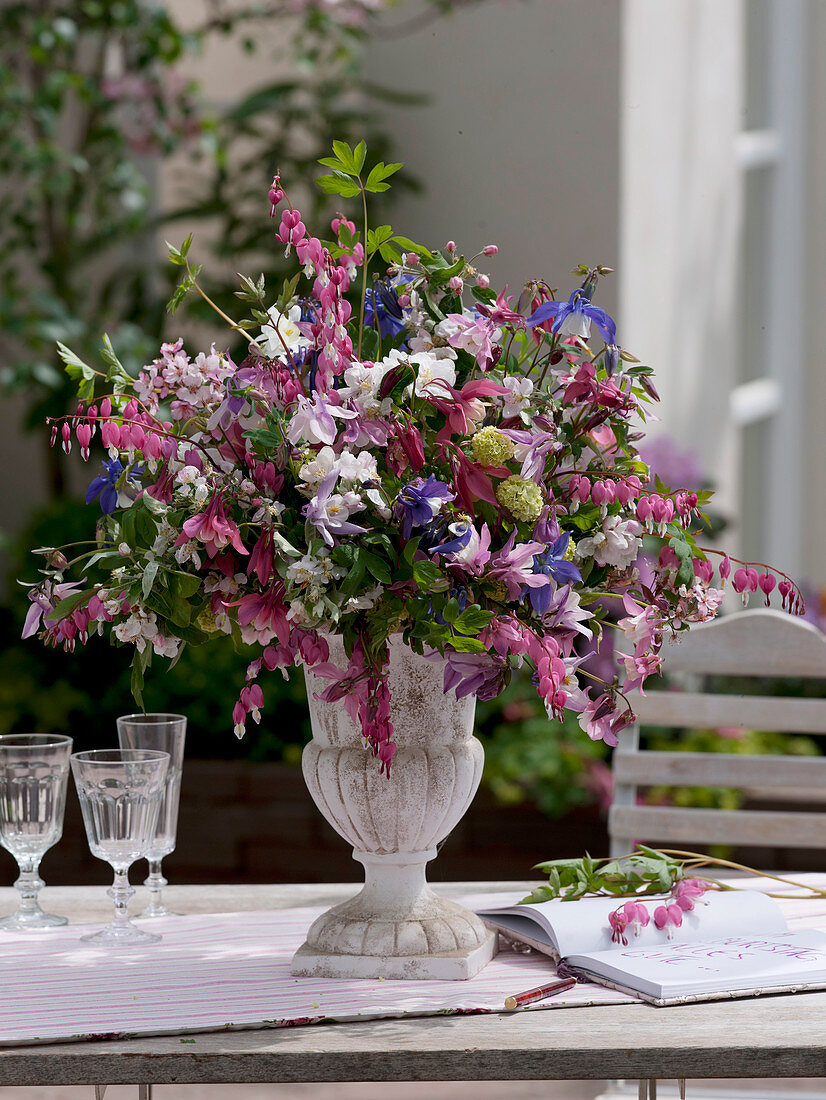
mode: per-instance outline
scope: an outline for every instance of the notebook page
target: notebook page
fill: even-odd
[[[562,959],[575,953],[616,950],[618,945],[612,943],[608,915],[622,905],[624,898],[591,897],[568,902],[557,899],[534,904],[477,910],[481,915],[503,913],[518,915],[523,920],[531,917],[547,932]],[[674,941],[682,942],[712,939],[742,932],[766,934],[785,931],[787,925],[777,901],[757,891],[736,891],[728,892],[708,891],[692,912],[684,913],[682,926],[674,931]],[[629,934],[629,944],[640,947],[656,947],[667,941],[665,932],[655,928],[653,920],[635,937]],[[651,915],[663,898],[641,898]]]
[[[660,999],[664,999],[724,991],[752,991],[806,984],[826,983],[826,934],[811,929],[772,935],[741,935],[688,944],[668,943],[658,948],[631,946],[617,950],[572,956],[568,961],[575,968]]]

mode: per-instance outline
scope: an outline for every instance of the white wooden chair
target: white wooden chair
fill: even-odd
[[[636,805],[638,788],[650,786],[715,787],[738,788],[753,793],[771,792],[776,799],[798,801],[803,793],[826,799],[826,757],[651,751],[640,750],[640,728],[647,726],[711,729],[727,727],[806,734],[826,734],[826,699],[704,693],[698,678],[705,676],[793,678],[826,678],[826,636],[810,624],[779,611],[765,609],[739,612],[698,626],[664,646],[664,670],[669,676],[690,677],[690,690],[635,692],[629,697],[639,722],[623,731],[613,758],[615,790],[608,821],[612,856],[630,853],[635,841],[688,845],[718,844],[780,848],[826,848],[826,813],[770,810],[725,810]]]
[[[812,625],[778,610],[746,610],[695,627],[664,646],[664,670],[671,680],[677,679],[686,690],[634,692],[629,698],[638,722],[623,732],[613,758],[615,789],[608,822],[612,856],[628,854],[637,841],[686,846],[717,844],[779,848],[826,848],[826,813],[770,810],[727,810],[637,805],[638,789],[651,786],[728,787],[762,795],[766,792],[783,801],[826,799],[826,757],[654,751],[640,749],[640,729],[646,726],[711,729],[727,727],[805,734],[826,734],[826,699],[708,693],[702,690],[702,677],[713,676],[826,679],[826,636]],[[694,1100],[733,1100],[737,1098],[813,1100],[824,1092],[786,1092],[769,1089],[727,1090],[709,1084],[689,1089]],[[642,1082],[611,1082],[598,1100],[657,1099],[656,1081]],[[674,1086],[660,1088],[660,1097],[677,1099]]]

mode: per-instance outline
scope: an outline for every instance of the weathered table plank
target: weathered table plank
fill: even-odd
[[[738,1001],[725,1001],[658,1009],[642,1004],[511,1014],[377,1021],[346,1025],[326,1024],[302,1028],[54,1045],[0,1050],[0,1085],[176,1083],[245,1083],[429,1080],[587,1079],[657,1077],[826,1077],[826,992]],[[353,886],[274,886],[266,887],[171,887],[169,899],[179,911],[198,912],[333,902],[353,892]],[[67,913],[74,920],[93,920],[108,917],[105,893],[85,888],[52,888],[42,898],[47,907]],[[440,885],[441,893],[497,889],[519,891],[525,883]],[[0,890],[0,912],[13,907],[12,890]]]

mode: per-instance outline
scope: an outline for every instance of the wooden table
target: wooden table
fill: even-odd
[[[541,1012],[378,1021],[355,1024],[326,1024],[286,1029],[34,1046],[0,1049],[0,1086],[61,1084],[246,1083],[429,1080],[493,1080],[659,1078],[826,1077],[826,992],[658,1008],[643,1004],[548,1010]],[[229,886],[170,886],[166,900],[179,912],[196,913],[334,903],[354,893],[352,885]],[[110,905],[102,888],[45,888],[43,908],[68,914],[73,922],[109,919]],[[468,883],[434,886],[439,892],[454,894],[485,890],[520,891],[527,883]],[[0,915],[17,904],[14,890],[0,888]],[[136,912],[143,899],[139,895],[133,903]]]

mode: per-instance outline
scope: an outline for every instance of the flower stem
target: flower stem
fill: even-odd
[[[357,358],[361,360],[362,342],[366,296],[367,290],[367,277],[369,260],[367,248],[368,220],[366,193],[360,175],[357,179],[361,189],[363,212],[363,233],[364,253],[360,307],[357,353]]]
[[[192,285],[208,305],[232,328],[237,331],[247,340],[249,344],[254,344],[255,340],[242,328],[235,322],[206,294],[197,281],[192,275],[192,272],[187,262],[187,271],[192,279]]]
[[[758,870],[742,864],[716,857],[706,856],[700,853],[673,849],[656,849],[665,855],[691,861],[693,866],[719,866],[742,871],[757,877],[766,878],[792,886],[801,887],[811,892],[813,896],[826,897],[826,890],[806,884],[802,884],[781,876]]]

